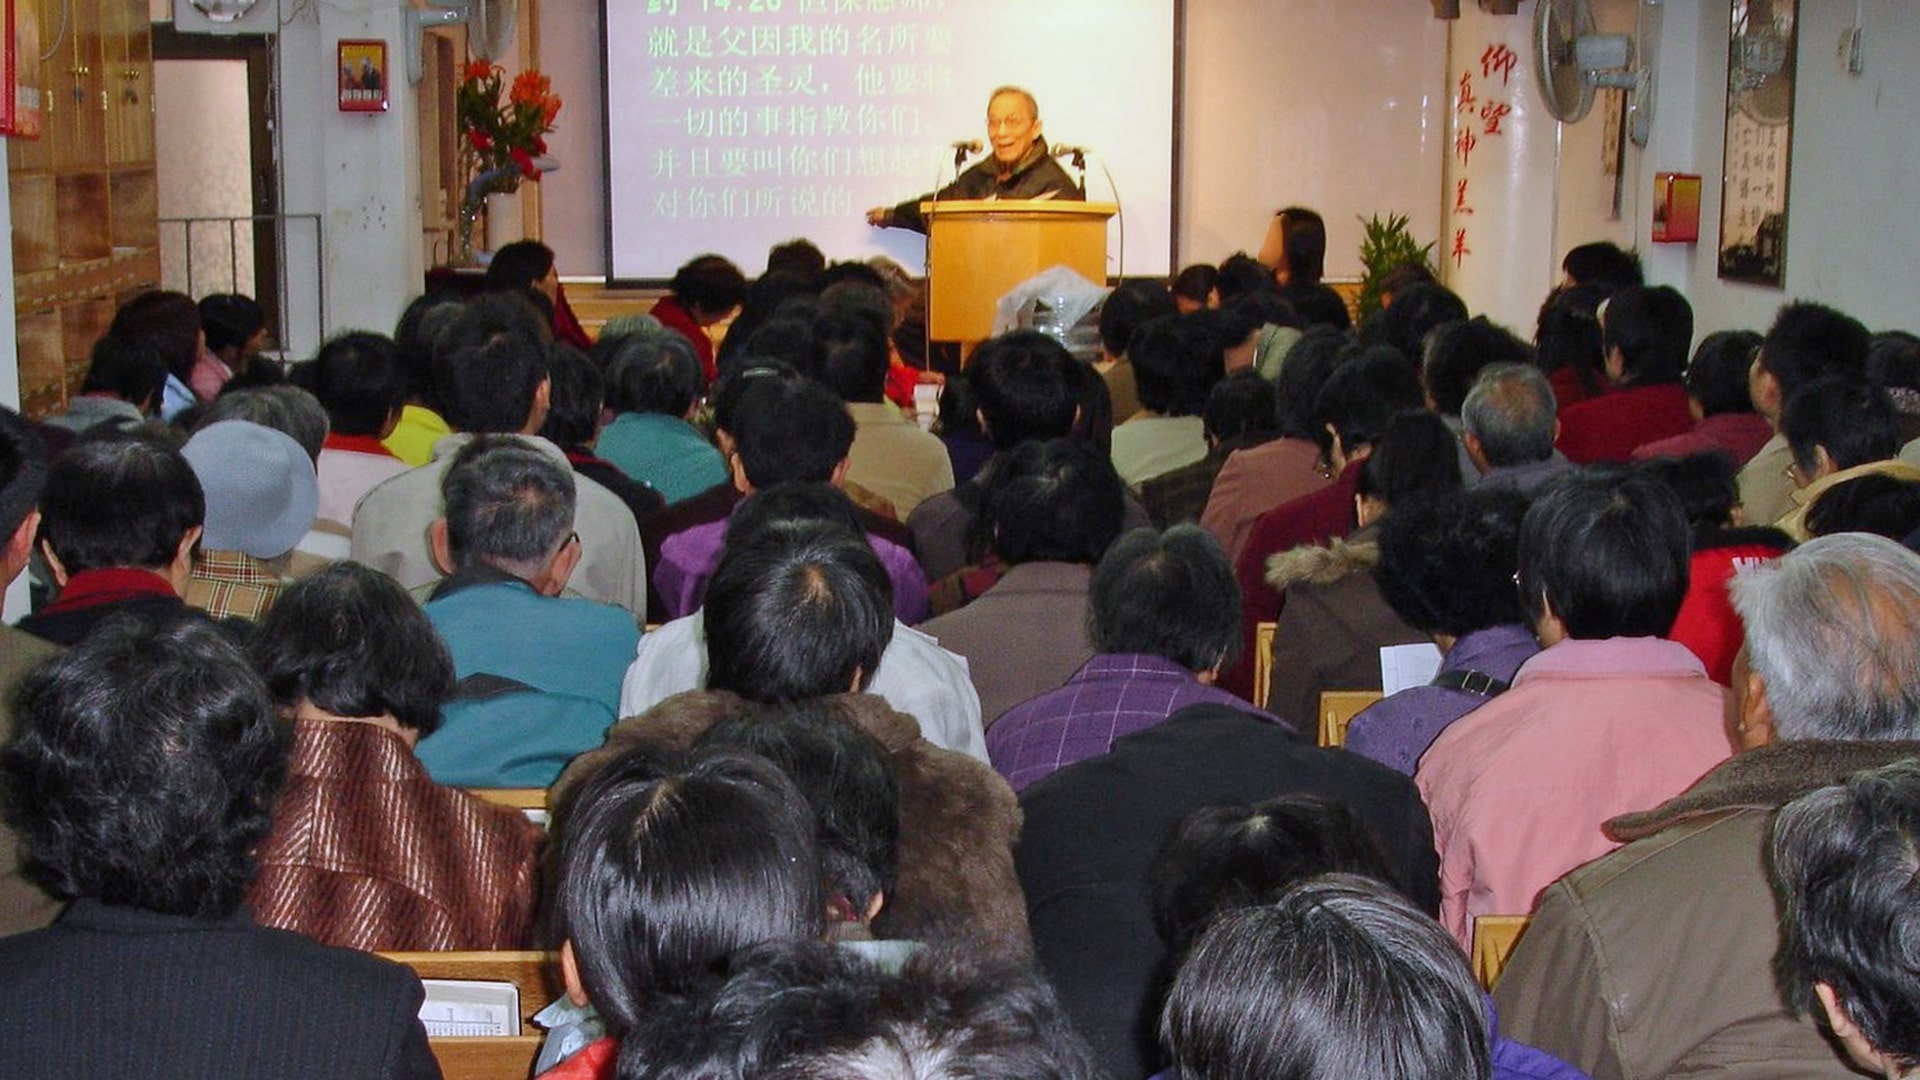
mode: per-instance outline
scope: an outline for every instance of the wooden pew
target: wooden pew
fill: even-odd
[[[1320,697],[1318,735],[1318,744],[1323,747],[1343,747],[1345,742],[1347,727],[1357,714],[1383,698],[1382,692],[1370,690],[1352,691],[1324,691]]]
[[[412,969],[421,978],[513,983],[519,989],[522,1032],[519,1036],[431,1038],[429,1042],[447,1080],[528,1080],[544,1035],[529,1023],[532,1016],[561,995],[557,954],[551,952],[529,951],[396,952],[379,954]]]

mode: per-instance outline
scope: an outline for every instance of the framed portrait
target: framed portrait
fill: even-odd
[[[1718,275],[1725,279],[1783,288],[1789,206],[1798,0],[1732,0],[1731,15]]]
[[[389,109],[389,77],[387,44],[380,40],[343,40],[338,42],[338,109],[345,112],[383,112]]]

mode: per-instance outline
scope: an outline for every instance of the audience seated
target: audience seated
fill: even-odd
[[[1629,286],[1613,294],[1600,309],[1605,374],[1611,391],[1592,400],[1561,405],[1558,447],[1574,463],[1627,462],[1639,445],[1691,431],[1695,422],[1682,381],[1693,331],[1693,312],[1685,297],[1672,287]]]
[[[434,783],[413,753],[417,740],[435,733],[455,682],[453,662],[425,614],[390,578],[356,564],[340,562],[290,586],[261,624],[250,650],[281,715],[293,728],[287,782],[274,810],[272,830],[257,852],[259,871],[248,892],[248,905],[263,924],[296,931],[326,944],[376,951],[516,949],[531,944],[542,829],[520,813]]]
[[[1877,332],[1871,336],[1865,371],[1868,380],[1886,390],[1895,404],[1900,420],[1903,448],[1920,437],[1920,336],[1901,330]]]
[[[408,469],[381,441],[394,432],[406,403],[407,375],[392,340],[369,332],[350,332],[327,341],[310,363],[294,368],[293,382],[312,393],[327,413],[328,431],[317,464],[319,497],[316,517],[343,530],[350,529],[355,506],[368,490]]]
[[[1220,541],[1230,559],[1236,563],[1257,518],[1268,510],[1323,488],[1331,479],[1331,470],[1323,463],[1312,411],[1315,399],[1350,341],[1346,334],[1326,326],[1308,330],[1288,352],[1275,382],[1278,438],[1230,454],[1215,479],[1199,522]]]
[[[1737,469],[1747,463],[1771,437],[1772,425],[1754,409],[1749,384],[1749,369],[1762,337],[1750,331],[1721,331],[1707,335],[1695,351],[1684,378],[1690,410],[1696,421],[1691,431],[1646,443],[1632,451],[1632,460],[1638,461],[1664,457],[1678,458],[1709,451],[1723,453]]]
[[[1637,253],[1623,249],[1611,242],[1600,241],[1581,244],[1569,250],[1561,262],[1565,286],[1597,285],[1614,290],[1643,284],[1643,272]]]
[[[1234,566],[1241,595],[1241,661],[1226,672],[1221,685],[1241,696],[1252,694],[1251,657],[1257,624],[1279,619],[1281,595],[1266,582],[1269,559],[1302,544],[1318,544],[1347,536],[1355,527],[1356,488],[1359,472],[1392,418],[1402,411],[1419,408],[1423,397],[1412,364],[1386,345],[1359,348],[1342,360],[1321,389],[1312,406],[1313,428],[1333,482],[1259,515]]]
[[[460,685],[443,727],[419,744],[419,758],[438,782],[473,787],[545,787],[572,756],[595,745],[617,714],[620,681],[640,636],[631,613],[611,604],[560,595],[583,557],[576,527],[574,475],[545,452],[504,436],[482,436],[464,444],[443,476],[444,515],[429,527],[435,558],[447,575],[432,590],[423,609],[450,651]]]
[[[287,557],[314,524],[319,491],[313,462],[295,440],[282,432],[244,421],[218,421],[196,431],[181,452],[196,475],[204,497],[204,525],[183,596],[186,603],[217,618],[234,617],[257,620],[269,610],[286,583]]]
[[[906,521],[921,502],[954,486],[953,470],[945,447],[938,438],[921,429],[915,419],[884,398],[890,356],[884,328],[859,314],[827,312],[815,322],[815,368],[821,381],[841,397],[854,421],[856,430],[846,472],[847,481],[887,501],[899,521]]]
[[[729,544],[707,592],[704,621],[709,690],[679,694],[613,727],[604,748],[580,756],[560,780],[565,788],[592,774],[607,757],[644,744],[682,749],[716,723],[742,709],[742,699],[764,703],[816,701],[880,741],[894,762],[901,787],[899,873],[894,894],[873,927],[879,937],[927,940],[977,936],[999,951],[1024,954],[1028,937],[1024,905],[1012,866],[1011,848],[1020,826],[1012,791],[985,764],[927,741],[915,720],[867,693],[894,626],[886,572],[872,549],[848,528],[821,521],[773,526],[753,544]]]
[[[607,364],[607,407],[616,414],[593,445],[598,455],[616,464],[625,474],[654,488],[670,505],[695,495],[728,479],[727,465],[718,450],[689,422],[706,388],[699,363],[684,337],[670,330],[638,331],[622,337],[612,349]]]
[[[254,924],[242,901],[285,769],[283,737],[267,689],[238,646],[205,620],[132,616],[105,623],[83,643],[32,672],[15,701],[18,728],[0,756],[0,810],[22,837],[31,874],[71,906],[54,926],[0,939],[0,977],[18,998],[0,1017],[0,1071],[10,1076],[79,1077],[269,1076],[326,1080],[440,1076],[417,1015],[423,994],[417,978],[399,965]]]
[[[1406,624],[1431,637],[1443,654],[1440,669],[1431,684],[1404,689],[1356,715],[1348,728],[1345,748],[1412,776],[1418,760],[1442,730],[1510,687],[1520,666],[1540,649],[1526,622],[1512,580],[1516,570],[1518,534],[1527,501],[1514,492],[1486,488],[1413,503],[1396,509],[1380,530],[1377,579],[1380,597]]]
[[[95,341],[90,353],[89,364],[78,393],[69,398],[65,410],[45,417],[43,423],[77,435],[103,423],[122,428],[137,425],[157,413],[167,371],[158,351],[147,341],[124,341],[107,334]]]
[[[856,427],[847,407],[825,388],[810,380],[769,377],[753,379],[735,400],[730,414],[733,485],[746,499],[733,508],[732,515],[742,514],[762,493],[806,491],[806,496],[783,494],[775,498],[806,497],[838,504],[851,524],[859,521],[841,488],[851,470],[850,448],[857,443]],[[731,516],[689,527],[664,538],[653,581],[661,610],[670,620],[697,610],[731,529]],[[911,552],[885,537],[869,532],[868,539],[887,567],[897,616],[910,625],[925,619],[928,610],[926,577]]]
[[[1141,325],[1127,348],[1143,409],[1114,428],[1112,459],[1121,478],[1136,491],[1142,482],[1206,457],[1207,449],[1202,418],[1209,390],[1224,375],[1222,355],[1215,337],[1193,316],[1162,316]]]
[[[1561,410],[1608,392],[1604,369],[1605,352],[1598,310],[1615,289],[1595,284],[1561,286],[1548,295],[1538,314],[1535,335],[1536,362],[1551,381],[1555,399]]]
[[[1088,597],[1088,635],[1096,654],[1061,687],[1007,710],[988,734],[988,751],[995,767],[1017,791],[1075,762],[1106,753],[1117,738],[1153,726],[1189,704],[1215,704],[1246,708],[1244,701],[1212,685],[1235,652],[1238,598],[1223,554],[1211,536],[1196,526],[1177,526],[1161,534],[1149,529],[1131,531],[1111,546],[1094,571]],[[1269,713],[1249,709],[1264,721],[1277,722]]]
[[[1479,474],[1475,485],[1493,490],[1511,491],[1529,497],[1574,467],[1554,446],[1560,428],[1551,381],[1530,365],[1500,364],[1482,369],[1462,405],[1462,447]]]
[[[1774,971],[1782,994],[1800,1016],[1822,1016],[1855,1065],[1892,1080],[1911,1075],[1920,1063],[1920,1037],[1910,1023],[1920,995],[1904,946],[1920,928],[1910,868],[1920,831],[1920,766],[1909,760],[1865,772],[1795,799],[1780,810],[1772,829],[1769,868],[1781,908],[1781,947]]]
[[[193,299],[183,293],[165,290],[150,290],[125,301],[115,312],[107,334],[119,341],[148,344],[158,352],[167,370],[158,411],[162,418],[172,421],[199,401],[189,383],[192,371],[204,347],[204,335],[198,308]]]
[[[1743,466],[1739,478],[1741,504],[1748,519],[1758,523],[1776,522],[1793,510],[1792,494],[1797,486],[1787,473],[1795,457],[1780,426],[1786,403],[1801,387],[1826,375],[1855,379],[1863,377],[1871,337],[1860,322],[1834,309],[1810,302],[1794,302],[1781,307],[1749,369],[1752,406],[1773,425],[1775,435]]]
[[[1804,521],[1809,511],[1833,487],[1871,474],[1903,480],[1920,480],[1920,467],[1897,458],[1900,444],[1898,416],[1886,391],[1867,382],[1829,377],[1806,384],[1789,398],[1779,420],[1779,431],[1786,439],[1794,461],[1788,475],[1796,490],[1789,495],[1791,508],[1776,524],[1797,542],[1811,537]]]
[[[1920,528],[1920,482],[1887,475],[1870,474],[1833,486],[1808,508],[1804,523],[1809,534],[1815,537],[1845,532],[1865,532],[1902,542]]]
[[[549,321],[552,341],[558,344],[585,351],[593,344],[567,302],[557,271],[556,256],[552,249],[539,241],[522,239],[500,246],[488,263],[482,286],[484,292],[531,292],[538,295]]]
[[[1117,424],[1132,418],[1141,408],[1136,379],[1128,352],[1134,333],[1148,322],[1163,316],[1183,313],[1175,297],[1164,287],[1155,282],[1127,281],[1114,289],[1103,302],[1099,318],[1099,333],[1102,347],[1101,374],[1108,389],[1112,405],[1112,421]],[[1219,302],[1216,290],[1208,307],[1217,306]]]
[[[1762,864],[1772,812],[1793,798],[1857,772],[1920,755],[1920,557],[1883,538],[1852,535],[1823,538],[1735,577],[1731,586],[1747,639],[1735,669],[1726,725],[1742,750],[1667,803],[1607,822],[1608,834],[1628,846],[1574,871],[1547,889],[1495,992],[1513,1035],[1562,1057],[1596,1076],[1671,1076],[1705,1072],[1733,1078],[1855,1076],[1811,1019],[1796,1018],[1782,1002],[1770,973],[1779,941],[1776,908]],[[1663,740],[1647,744],[1651,756],[1668,751]]]
[[[1424,257],[1397,263],[1382,273],[1377,281],[1378,294],[1382,310],[1390,309],[1398,297],[1408,288],[1415,285],[1438,283],[1434,271]]]
[[[713,382],[717,376],[714,345],[708,329],[726,320],[740,305],[746,294],[746,281],[739,268],[726,258],[716,254],[705,254],[696,257],[677,269],[669,285],[669,295],[655,303],[650,312],[662,325],[684,337],[693,347],[702,370],[703,388]]]
[[[1321,283],[1327,240],[1324,222],[1319,213],[1303,207],[1293,206],[1277,211],[1270,223],[1258,255],[1259,262],[1270,269],[1280,297],[1294,308],[1306,325],[1331,325],[1344,329],[1351,327],[1351,316],[1339,294]]]
[[[18,621],[19,629],[58,645],[75,645],[110,617],[125,611],[160,616],[184,612],[183,595],[191,573],[194,547],[200,539],[205,519],[205,500],[191,466],[179,452],[143,438],[112,432],[97,432],[80,439],[51,464],[40,501],[39,549],[59,590],[55,601]]]
[[[1664,639],[1686,593],[1688,552],[1686,520],[1677,496],[1649,479],[1613,470],[1595,470],[1570,477],[1548,490],[1529,509],[1520,531],[1517,587],[1543,650],[1520,667],[1511,689],[1446,728],[1422,757],[1414,777],[1431,812],[1442,871],[1442,923],[1465,948],[1475,915],[1527,913],[1539,891],[1568,870],[1616,847],[1598,828],[1607,818],[1672,796],[1724,759],[1730,750],[1720,722],[1724,693],[1686,647]]]
[[[1469,312],[1459,296],[1438,283],[1428,282],[1407,287],[1396,298],[1395,304],[1382,310],[1362,327],[1358,336],[1362,343],[1389,345],[1411,360],[1425,357],[1431,333],[1443,326],[1468,320]]]
[[[483,297],[470,303],[443,331],[435,347],[435,387],[445,417],[460,433],[437,441],[431,462],[379,484],[361,500],[353,518],[352,558],[394,577],[403,587],[414,589],[433,584],[440,575],[427,543],[428,527],[437,516],[441,482],[455,455],[476,435],[506,435],[564,464],[564,451],[536,434],[544,424],[550,399],[549,347],[540,340],[526,310],[503,297]],[[580,563],[570,585],[582,595],[640,613],[646,610],[646,572],[636,526],[625,503],[592,480],[576,478]]]
[[[1283,597],[1273,643],[1275,660],[1266,708],[1301,731],[1314,730],[1321,693],[1331,690],[1380,690],[1382,685],[1380,651],[1383,647],[1424,641],[1427,635],[1404,621],[1383,599],[1375,573],[1380,559],[1379,528],[1397,506],[1458,491],[1461,481],[1453,453],[1455,440],[1442,419],[1431,412],[1404,412],[1391,420],[1358,474],[1355,492],[1358,529],[1348,537],[1329,540],[1325,545],[1307,544],[1276,554],[1268,562],[1266,583]]]
[[[1186,266],[1178,272],[1168,288],[1178,313],[1184,315],[1198,310],[1219,307],[1220,300],[1215,290],[1218,274],[1217,267],[1210,264],[1200,263]]]
[[[230,388],[211,403],[195,407],[185,431],[195,432],[217,423],[232,421],[244,421],[281,432],[299,444],[316,472],[329,428],[329,421],[324,408],[313,394],[297,386],[282,383],[256,387]]]
[[[1209,393],[1202,416],[1207,455],[1199,461],[1169,471],[1140,484],[1140,500],[1158,528],[1198,521],[1208,503],[1217,476],[1232,453],[1264,443],[1276,436],[1277,399],[1272,384],[1253,370],[1241,369],[1216,382]]]
[[[32,556],[40,520],[39,505],[48,470],[43,448],[26,423],[13,411],[0,406],[0,539],[0,588],[12,583],[24,572]],[[45,926],[58,914],[59,906],[40,886],[20,873],[18,842],[12,829],[0,820],[0,937]],[[0,623],[0,745],[11,738],[14,728],[13,693],[29,671],[59,650],[33,634]]]
[[[267,339],[266,314],[258,302],[240,293],[208,294],[197,303],[204,337],[203,347],[190,374],[189,383],[195,395],[203,402],[214,400],[237,377],[245,376]]]
[[[1772,527],[1740,525],[1737,504],[1736,470],[1726,456],[1711,452],[1680,459],[1657,459],[1639,466],[1645,473],[1674,492],[1680,500],[1687,517],[1691,549],[1687,592],[1668,637],[1688,647],[1702,662],[1710,678],[1724,686],[1730,685],[1733,663],[1742,641],[1742,629],[1728,592],[1728,584],[1736,574],[1780,556],[1794,545],[1787,535]]]
[[[558,344],[551,350],[549,369],[549,410],[538,435],[561,448],[576,475],[594,481],[620,498],[639,526],[664,509],[667,501],[648,483],[629,477],[618,465],[597,455],[594,448],[604,417],[606,382],[593,358],[572,347]]]
[[[434,443],[453,431],[439,411],[433,364],[434,342],[467,308],[456,296],[426,295],[412,301],[399,319],[394,334],[395,349],[407,374],[407,399],[394,430],[381,441],[386,448],[409,466],[418,467],[432,461]]]
[[[1123,488],[1109,461],[1089,444],[1074,438],[1026,442],[1003,456],[995,471],[997,484],[986,518],[992,530],[991,550],[1006,568],[991,588],[960,609],[927,621],[922,629],[965,660],[988,726],[1013,706],[1061,686],[1094,656],[1088,633],[1088,598],[1093,568],[1122,531]]]
[[[1463,483],[1472,484],[1480,478],[1480,471],[1467,448],[1462,417],[1466,401],[1482,372],[1496,366],[1532,366],[1534,355],[1531,347],[1497,324],[1482,317],[1442,324],[1428,333],[1422,351],[1408,355],[1422,355],[1421,378],[1428,407],[1440,415],[1457,439],[1456,451]]]

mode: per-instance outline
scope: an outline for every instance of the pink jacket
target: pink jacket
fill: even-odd
[[[1441,868],[1441,922],[1464,945],[1469,946],[1473,916],[1530,913],[1539,892],[1568,871],[1619,846],[1602,833],[1601,823],[1618,814],[1654,807],[1685,789],[1732,752],[1723,724],[1723,689],[1709,680],[1699,660],[1683,646],[1657,637],[1562,641],[1522,665],[1511,689],[1449,727],[1421,758],[1414,778],[1430,811]]]

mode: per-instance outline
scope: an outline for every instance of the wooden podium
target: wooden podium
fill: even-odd
[[[991,336],[996,302],[1016,285],[1053,266],[1064,265],[1099,285],[1107,280],[1106,254],[1107,222],[1119,209],[1112,203],[1044,199],[1036,200],[950,200],[920,203],[928,224],[929,307],[928,326],[931,340],[962,343],[964,352]]]

